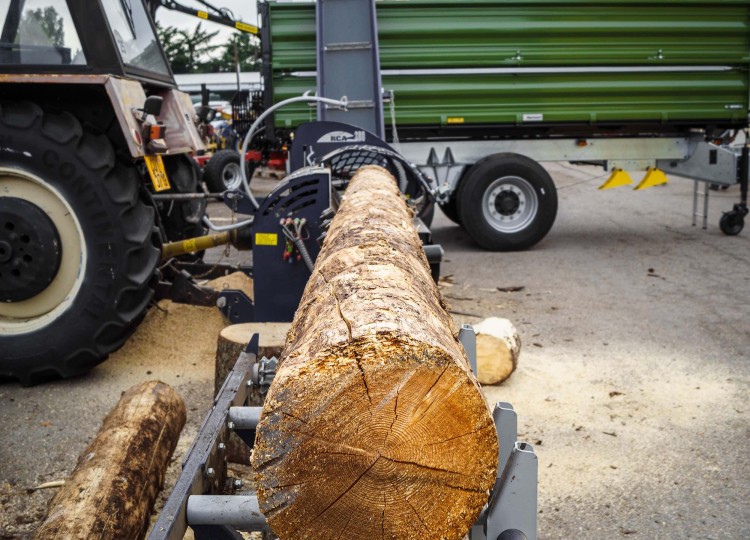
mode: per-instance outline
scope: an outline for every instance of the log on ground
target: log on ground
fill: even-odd
[[[81,455],[70,478],[50,502],[47,515],[35,536],[35,540],[60,539],[139,539],[145,535],[156,498],[163,485],[165,472],[186,420],[186,411],[182,399],[170,386],[153,380],[134,387],[125,392],[116,406],[106,417],[98,434]]]
[[[277,374],[266,399],[252,458],[260,506],[275,533],[283,540],[344,538],[348,540],[397,539],[461,539],[475,521],[494,482],[497,466],[497,437],[491,414],[468,364],[465,353],[452,331],[452,320],[433,280],[409,211],[392,177],[379,167],[365,167],[355,174],[333,221],[289,333]]]
[[[495,317],[490,317],[473,326],[476,333],[478,379],[481,384],[486,385],[498,384],[508,379],[516,369],[521,348],[521,341],[515,326],[507,319]]]

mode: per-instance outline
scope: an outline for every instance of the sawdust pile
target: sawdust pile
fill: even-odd
[[[162,300],[148,311],[144,320],[133,335],[120,350],[111,355],[109,362],[113,362],[146,366],[155,375],[160,375],[160,368],[191,367],[209,369],[212,377],[215,355],[217,335],[227,324],[221,312],[215,307],[201,307],[174,303],[168,300]]]
[[[242,272],[237,272],[206,282],[203,286],[211,288],[220,291],[228,289],[243,291],[249,298],[253,299],[253,280]]]
[[[133,335],[120,350],[110,356],[110,361],[126,364],[141,365],[148,368],[149,375],[161,375],[160,367],[179,367],[183,370],[191,367],[191,371],[206,369],[205,375],[213,377],[214,361],[218,333],[228,324],[219,310],[214,306],[204,307],[178,304],[168,300],[163,300],[148,310],[144,320]],[[233,289],[241,290],[252,298],[253,280],[241,272],[237,272],[208,282],[203,285],[216,290]],[[168,382],[179,384],[179,380],[169,381],[170,377],[164,374]]]

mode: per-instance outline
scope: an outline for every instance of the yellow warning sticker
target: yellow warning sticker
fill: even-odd
[[[448,117],[447,119],[447,123],[450,124],[463,124],[466,120],[462,117]]]
[[[198,11],[197,13],[197,17],[204,19],[208,19],[209,18],[209,14],[206,12],[202,11]]]
[[[241,22],[239,22],[239,21],[235,23],[235,27],[239,30],[250,33],[255,34],[259,33],[258,32],[258,28],[254,26]]]
[[[150,155],[144,156],[145,162],[155,191],[158,192],[164,191],[170,189],[171,187],[161,155],[157,154],[158,155]]]
[[[256,233],[255,240],[255,246],[278,246],[278,234],[274,233]]]

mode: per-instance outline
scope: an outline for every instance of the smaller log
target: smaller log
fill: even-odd
[[[516,369],[521,348],[521,340],[515,327],[509,320],[495,317],[490,317],[473,326],[477,336],[477,357],[478,379],[481,384],[486,385],[498,384],[508,379]]]
[[[215,395],[217,395],[229,373],[233,368],[240,354],[246,347],[253,334],[258,333],[260,337],[258,358],[280,357],[283,349],[287,333],[290,327],[290,323],[247,323],[233,325],[225,327],[218,336],[215,371]],[[250,449],[236,434],[231,433],[227,445],[227,459],[231,462],[250,465]],[[263,406],[264,396],[256,386],[249,390],[248,405],[253,406]]]
[[[46,518],[33,536],[37,540],[57,539],[90,540],[140,539],[145,535],[156,498],[161,490],[168,465],[186,420],[186,411],[182,399],[169,385],[152,380],[127,390],[105,419],[97,435],[80,456],[73,472],[62,488],[51,500]]]
[[[258,358],[266,357],[268,358],[275,357],[279,358],[283,350],[287,333],[292,323],[247,323],[227,326],[219,333],[217,345],[215,373],[215,395],[217,394],[229,373],[233,368],[241,352],[245,350],[253,334],[258,333],[260,337]],[[253,393],[250,397],[250,405],[263,406],[263,396]]]

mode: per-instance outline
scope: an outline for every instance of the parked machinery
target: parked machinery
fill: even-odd
[[[266,104],[315,88],[324,96],[319,73],[349,55],[360,59],[325,81],[357,80],[355,86],[367,87],[369,55],[375,51],[386,104],[383,138],[439,183],[439,205],[450,219],[461,224],[479,245],[492,250],[520,250],[538,243],[551,228],[557,213],[556,184],[540,163],[552,161],[588,162],[600,165],[612,175],[603,188],[634,183],[627,171],[647,171],[639,189],[667,182],[664,172],[722,186],[741,184],[740,201],[721,218],[721,231],[732,236],[742,230],[747,212],[747,156],[733,138],[748,128],[748,94],[750,83],[747,66],[748,17],[750,2],[733,0],[676,4],[667,0],[635,5],[594,0],[535,2],[431,2],[420,0],[379,1],[371,28],[354,26],[359,37],[351,38],[352,16],[345,23],[335,18],[335,1],[307,2],[260,2]],[[266,135],[285,140],[293,129],[309,120],[310,110],[299,104],[279,112],[267,126]],[[382,97],[360,91],[358,108]],[[315,16],[330,3],[334,18]],[[370,125],[348,121],[377,133]],[[320,47],[328,38],[336,47]]]

